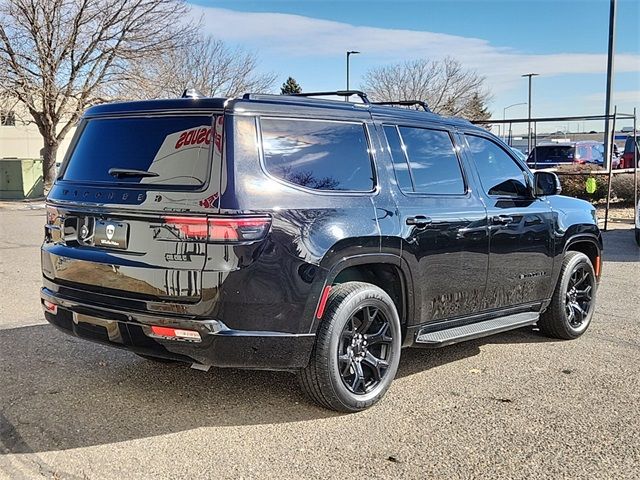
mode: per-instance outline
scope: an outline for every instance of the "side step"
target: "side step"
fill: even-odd
[[[416,340],[416,344],[420,346],[433,348],[440,347],[463,341],[474,339],[495,334],[529,325],[535,324],[539,318],[539,312],[524,312],[466,325],[442,330],[424,333],[418,333]]]

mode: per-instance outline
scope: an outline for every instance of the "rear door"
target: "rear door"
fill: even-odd
[[[490,248],[485,309],[497,309],[535,303],[548,298],[550,294],[554,246],[553,212],[545,199],[532,197],[529,185],[532,181],[530,172],[493,139],[478,133],[466,133],[466,149],[468,157],[475,163],[481,192],[486,203],[490,233]]]
[[[43,270],[45,277],[56,283],[123,297],[185,301],[198,301],[201,296],[201,275],[206,259],[208,226],[205,216],[195,214],[218,211],[217,200],[221,186],[220,177],[222,150],[222,115],[204,114],[188,115],[161,114],[142,116],[92,118],[83,122],[62,169],[61,175],[48,198],[48,225],[43,251]]]
[[[415,298],[416,324],[471,314],[479,310],[484,293],[488,261],[488,239],[485,207],[469,185],[466,170],[454,144],[454,133],[441,126],[422,127],[386,124],[383,128],[395,170],[396,202],[401,223],[402,256],[412,271]]]

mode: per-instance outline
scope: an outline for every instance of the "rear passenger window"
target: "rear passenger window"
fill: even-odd
[[[393,127],[387,126],[385,129],[393,157],[400,190],[418,193],[433,194],[465,194],[465,186],[459,161],[450,135],[447,131],[407,127]],[[409,174],[409,184],[402,171],[406,169]]]
[[[335,191],[356,191],[365,192],[372,191],[374,187],[374,176],[364,124],[329,121],[262,118],[260,122],[262,135],[265,168],[273,176],[294,184],[313,189]]]

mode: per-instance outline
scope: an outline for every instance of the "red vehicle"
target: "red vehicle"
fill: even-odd
[[[640,136],[635,136],[635,143],[633,136],[631,135],[626,138],[624,151],[620,160],[619,168],[635,168],[635,162],[634,157],[635,153],[638,148]]]

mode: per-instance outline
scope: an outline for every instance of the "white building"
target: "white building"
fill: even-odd
[[[8,111],[0,111],[0,159],[5,158],[18,158],[37,159],[42,158],[41,151],[43,147],[43,139],[39,132],[37,127],[28,113],[17,104]],[[58,151],[58,162],[63,158],[75,130],[76,129],[72,129],[63,141]]]

